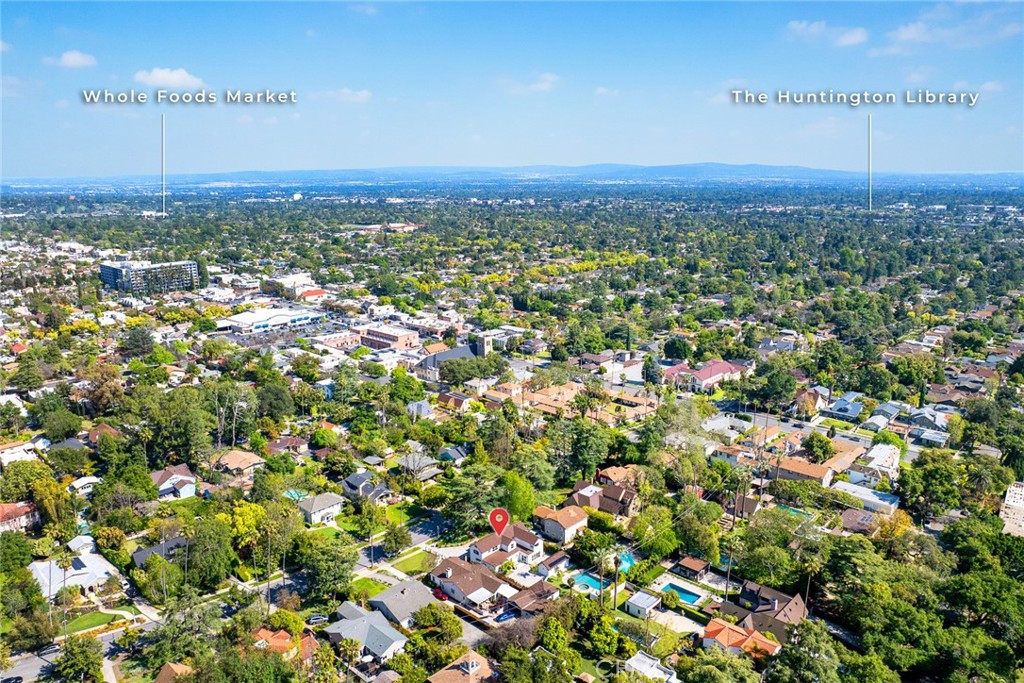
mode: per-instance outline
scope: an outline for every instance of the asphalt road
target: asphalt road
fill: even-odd
[[[24,683],[40,680],[45,673],[60,653],[59,652],[51,655],[39,656],[33,653],[12,657],[12,667],[3,673],[0,683],[20,677]],[[97,638],[104,646],[104,657],[111,660],[118,655],[118,648],[113,642],[121,633],[121,629],[103,634]],[[144,632],[155,628],[160,624],[156,622],[147,622],[137,627]]]

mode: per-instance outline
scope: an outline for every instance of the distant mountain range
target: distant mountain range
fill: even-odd
[[[803,167],[751,164],[695,163],[689,164],[650,166],[623,164],[598,164],[579,166],[540,165],[511,167],[396,167],[390,168],[293,171],[246,171],[215,173],[168,175],[168,183],[175,185],[257,184],[320,185],[359,183],[476,182],[659,183],[730,182],[833,183],[866,182],[866,171],[854,172]],[[917,181],[1004,185],[1024,181],[1024,173],[936,174],[874,173],[875,180],[911,182]],[[17,186],[84,184],[149,185],[160,180],[156,175],[99,178],[25,179],[7,179],[3,184]]]

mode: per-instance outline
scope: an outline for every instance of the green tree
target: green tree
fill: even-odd
[[[48,675],[49,680],[64,682],[79,681],[83,683],[87,681],[98,682],[103,680],[102,663],[102,646],[99,640],[82,636],[70,635],[62,644],[61,653],[56,659]]]
[[[49,440],[55,443],[76,435],[81,430],[82,422],[82,418],[76,415],[65,408],[48,413],[44,418],[41,425],[45,434]]]
[[[17,369],[10,377],[8,381],[13,386],[24,391],[29,391],[40,388],[43,383],[43,377],[36,361],[29,359],[23,359],[19,364]]]
[[[533,511],[535,507],[534,489],[530,482],[519,474],[512,471],[508,471],[502,476],[500,485],[502,490],[501,499],[502,506],[506,509],[514,520],[527,521],[532,519]]]
[[[412,544],[412,539],[411,532],[404,526],[400,524],[388,524],[385,528],[382,543],[383,550],[386,556],[393,557]]]
[[[307,544],[303,551],[301,561],[309,576],[309,587],[311,596],[321,599],[328,598],[334,601],[339,591],[344,591],[352,579],[354,567],[358,558],[357,552],[351,543],[337,537],[329,537],[321,535],[309,535]]]
[[[123,354],[129,357],[140,358],[149,354],[153,351],[154,345],[154,339],[151,330],[141,325],[137,325],[128,329],[122,337],[120,344],[120,349]]]
[[[693,657],[681,657],[676,668],[680,683],[758,683],[761,679],[759,674],[755,671],[752,658],[732,655],[715,648],[698,650]]]
[[[840,683],[839,668],[839,658],[834,641],[824,625],[820,622],[805,618],[799,625],[789,627],[787,643],[767,668],[765,679],[766,683]]]
[[[462,636],[462,623],[451,607],[437,602],[432,602],[413,613],[413,620],[417,628],[426,629],[434,629],[440,641],[449,645]]]
[[[6,502],[16,502],[30,500],[32,487],[35,482],[44,479],[54,479],[54,474],[50,467],[40,461],[30,460],[12,462],[6,467],[0,480],[0,497]]]
[[[817,431],[813,431],[803,440],[802,445],[807,454],[808,459],[816,463],[824,462],[835,455],[835,448],[831,440],[826,436]]]

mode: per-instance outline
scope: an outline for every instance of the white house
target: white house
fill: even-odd
[[[672,669],[663,665],[658,659],[642,651],[638,651],[637,653],[624,662],[624,668],[626,672],[634,672],[644,677],[663,683],[679,683],[679,679]]]
[[[326,523],[331,521],[340,514],[345,499],[333,493],[322,493],[303,500],[298,505],[307,523],[314,524]]]

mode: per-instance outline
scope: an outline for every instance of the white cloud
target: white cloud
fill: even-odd
[[[254,120],[252,116],[247,114],[242,115],[237,117],[236,122],[240,124],[247,125],[253,123]]]
[[[59,109],[63,109],[69,107],[69,101],[65,99],[60,99],[55,102],[54,106]]]
[[[263,123],[267,125],[275,125],[279,123],[279,119],[275,116],[271,116],[263,119]]]
[[[868,39],[869,35],[867,30],[861,27],[831,27],[824,21],[792,20],[787,25],[787,30],[791,37],[811,41],[819,41],[826,42],[836,47],[850,47],[865,43]]]
[[[311,39],[316,37],[317,35],[316,31],[314,29],[310,28],[311,29],[307,29],[305,33],[306,37]]]
[[[887,34],[888,45],[870,50],[869,56],[880,56],[906,54],[919,47],[933,45],[955,49],[983,47],[1024,33],[1024,25],[1021,21],[1019,11],[1012,6],[966,5],[947,5],[922,12],[917,20],[899,26]]]
[[[378,9],[375,4],[367,3],[354,3],[348,5],[349,10],[355,13],[362,14],[368,16],[373,16],[378,13]]]
[[[97,65],[97,61],[94,56],[82,52],[78,50],[71,50],[63,53],[59,58],[45,57],[42,61],[48,65],[66,68],[76,68],[93,67]]]
[[[0,53],[6,53],[11,51],[12,47],[10,44],[4,41],[0,40]]]
[[[202,79],[189,73],[184,68],[173,69],[157,67],[147,71],[137,71],[134,76],[134,81],[153,87],[184,88],[199,88],[205,85]]]
[[[600,97],[607,97],[612,98],[620,96],[620,90],[603,86],[600,86],[594,89],[594,95]]]
[[[348,103],[361,104],[368,103],[372,97],[372,92],[366,89],[354,90],[346,87],[322,93],[329,99]]]
[[[988,81],[981,84],[978,89],[983,92],[997,92],[1002,91],[1004,87],[1002,83],[998,81]]]
[[[25,83],[19,78],[12,76],[0,76],[0,92],[3,98],[16,98],[22,95]]]
[[[933,74],[933,69],[929,67],[917,67],[910,70],[904,79],[907,84],[919,84],[924,82]]]
[[[536,79],[528,83],[524,83],[507,80],[502,81],[508,94],[518,95],[536,93],[547,93],[553,91],[560,80],[559,76],[553,73],[546,72],[538,75]]]

